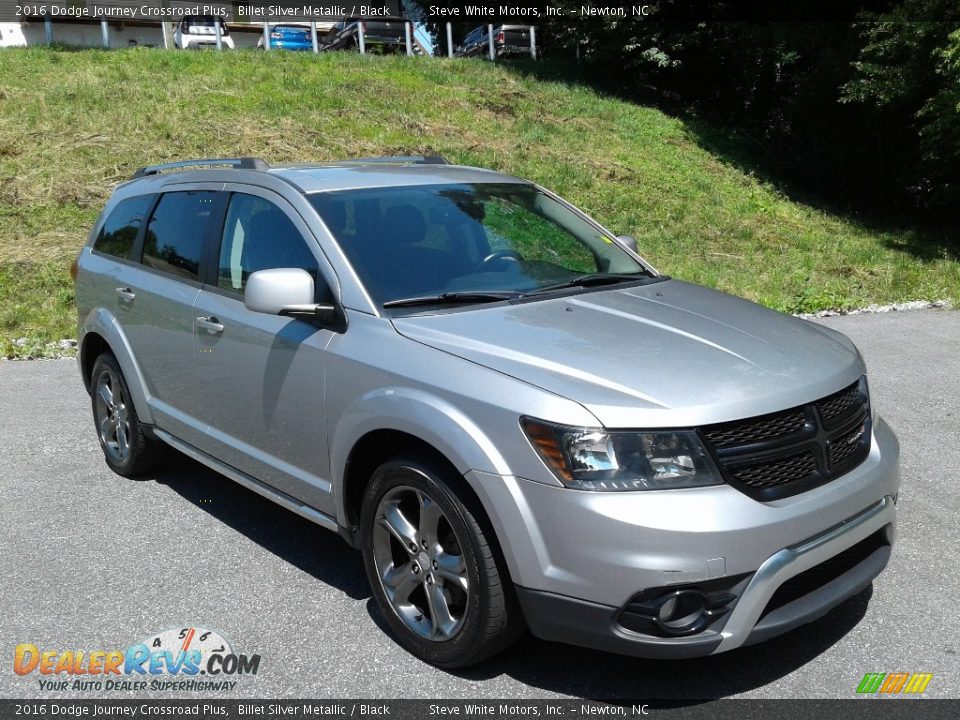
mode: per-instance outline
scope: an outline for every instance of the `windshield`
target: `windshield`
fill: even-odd
[[[479,293],[492,293],[504,298],[572,283],[584,288],[595,282],[574,282],[585,276],[624,276],[624,280],[650,278],[650,273],[604,232],[532,185],[515,183],[431,185],[339,191],[313,194],[310,199],[358,273],[376,303],[394,303],[398,300],[456,294],[470,301]]]

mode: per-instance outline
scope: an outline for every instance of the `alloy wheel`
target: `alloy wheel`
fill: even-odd
[[[95,391],[95,407],[97,427],[102,444],[106,451],[115,462],[122,463],[130,453],[130,427],[127,403],[118,377],[112,369],[105,368],[98,376]]]
[[[406,486],[398,486],[386,493],[379,502],[373,528],[373,552],[376,571],[382,589],[394,612],[408,628],[422,638],[436,642],[441,642],[452,639],[461,628],[467,613],[469,600],[469,581],[462,543],[446,515],[436,501],[421,490]]]

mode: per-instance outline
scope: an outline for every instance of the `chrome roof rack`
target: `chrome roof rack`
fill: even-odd
[[[449,165],[448,161],[443,157],[439,155],[425,155],[423,156],[396,156],[374,157],[350,159],[335,162],[333,164],[337,165],[358,164],[356,165],[377,164],[432,164]]]
[[[261,158],[251,157],[240,157],[236,158],[215,158],[187,160],[160,164],[139,168],[133,175],[134,179],[173,170],[196,167],[229,167],[242,169],[263,170],[269,169],[269,165]]]

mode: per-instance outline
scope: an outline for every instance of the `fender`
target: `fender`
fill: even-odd
[[[350,452],[359,439],[370,432],[378,430],[395,430],[410,434],[431,445],[451,462],[462,476],[472,469],[502,475],[510,475],[510,469],[507,462],[484,432],[458,408],[442,398],[417,389],[396,386],[377,389],[358,398],[343,413],[330,442],[331,472],[337,518],[340,525],[347,526],[347,516],[343,488],[345,468]]]
[[[83,330],[78,357],[82,357],[84,346],[90,333],[96,333],[105,340],[116,358],[123,373],[138,417],[143,424],[154,425],[149,401],[150,397],[144,377],[135,359],[127,338],[113,314],[100,306],[89,313],[82,324]]]

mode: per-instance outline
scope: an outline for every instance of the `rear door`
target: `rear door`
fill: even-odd
[[[232,466],[324,512],[332,513],[324,408],[324,352],[334,333],[308,321],[248,311],[242,301],[248,276],[258,270],[283,267],[303,268],[314,276],[318,302],[332,302],[336,278],[304,221],[283,198],[269,191],[244,185],[228,185],[226,215],[210,260],[210,271],[195,303],[193,317],[198,383],[191,400],[195,413],[208,427],[200,448]]]
[[[213,227],[220,216],[218,208],[223,196],[215,190],[223,185],[195,184],[180,186],[159,196],[151,211],[144,232],[140,235],[135,253],[138,264],[125,264],[115,289],[117,300],[117,317],[127,337],[145,380],[151,410],[158,425],[189,442],[197,442],[203,428],[189,412],[189,402],[195,362],[193,332],[193,305],[200,291],[200,269]]]
[[[128,280],[130,269],[138,264],[137,241],[156,201],[156,194],[145,194],[126,198],[118,202],[106,216],[91,249],[90,257],[83,266],[89,271],[78,277],[77,292],[77,304],[82,316],[94,308],[107,308],[115,318],[121,307],[128,309],[127,304],[121,300],[121,291]]]

